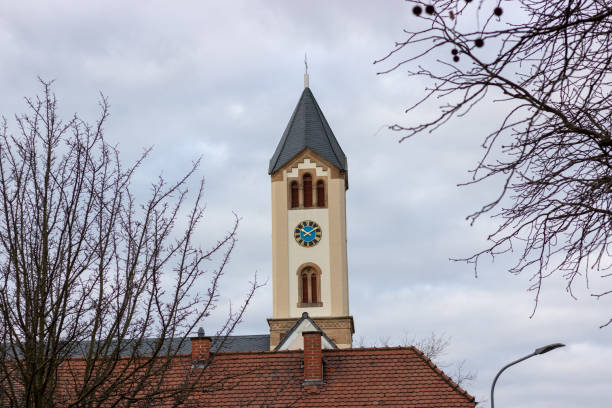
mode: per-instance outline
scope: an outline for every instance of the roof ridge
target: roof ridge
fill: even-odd
[[[225,338],[244,337],[268,337],[271,335],[267,334],[252,334],[250,335],[225,335],[227,336],[221,335],[215,335],[209,337],[216,338]]]
[[[327,353],[356,353],[361,352],[384,351],[412,351],[413,346],[396,346],[394,347],[379,347],[357,348],[343,348],[327,349],[323,349],[322,352]],[[303,349],[297,349],[293,350],[281,350],[273,351],[275,350],[265,351],[241,351],[219,352],[214,354],[221,354],[225,355],[230,354],[268,354],[272,355],[277,354],[296,353],[300,354],[303,353]]]
[[[290,133],[293,126],[295,122],[295,116],[297,115],[299,106],[301,101],[304,94],[308,88],[305,88],[297,102],[288,124],[284,131],[278,146],[270,162],[270,167],[269,165],[270,170],[276,167],[277,162],[280,158],[280,153],[284,148],[287,142]],[[274,163],[271,161],[274,160]],[[277,156],[277,152],[279,153]]]
[[[328,129],[332,134],[333,138],[335,139],[335,136],[333,136],[333,132],[322,111],[317,101],[310,90],[310,94],[313,100],[315,108],[321,120],[324,125],[324,131],[325,135],[329,142],[332,148],[332,152],[337,160],[342,164],[342,158],[338,156],[338,154],[336,151],[336,145],[335,147],[332,139],[328,133]],[[335,140],[337,144],[337,140]]]

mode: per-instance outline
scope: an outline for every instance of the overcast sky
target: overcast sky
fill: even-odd
[[[205,247],[231,227],[233,210],[242,217],[238,244],[224,280],[222,306],[206,331],[213,332],[230,299],[239,303],[255,273],[268,284],[259,291],[237,333],[258,334],[269,332],[266,320],[272,313],[270,198],[269,161],[303,89],[304,53],[308,52],[310,86],[347,157],[350,188],[347,192],[347,207],[350,307],[355,323],[355,343],[400,345],[436,333],[452,339],[444,362],[466,361],[463,368],[477,373],[477,379],[465,388],[487,407],[490,383],[499,368],[547,343],[564,342],[568,347],[526,361],[504,373],[497,385],[496,398],[498,407],[609,407],[612,372],[612,328],[598,329],[612,314],[611,299],[594,300],[582,281],[576,288],[577,301],[566,295],[562,279],[547,281],[537,313],[530,319],[534,295],[526,291],[530,277],[507,274],[511,256],[482,266],[477,279],[469,265],[448,261],[482,248],[496,221],[484,218],[471,228],[464,217],[496,194],[497,183],[458,189],[480,156],[479,141],[507,109],[500,105],[483,105],[466,120],[458,120],[438,132],[398,144],[399,135],[386,129],[387,124],[412,122],[435,112],[424,108],[416,119],[403,110],[423,94],[423,84],[400,71],[379,77],[372,61],[385,55],[403,35],[402,28],[417,23],[405,1],[222,1],[99,1],[7,1],[0,3],[0,114],[11,118],[14,113],[24,111],[23,97],[35,95],[40,89],[36,76],[54,80],[61,112],[66,118],[75,112],[94,122],[100,91],[109,98],[112,113],[106,128],[106,140],[119,146],[125,163],[134,160],[144,147],[154,146],[153,153],[135,179],[135,189],[144,195],[157,173],[173,179],[188,169],[190,161],[204,157],[199,175],[206,178],[207,215],[199,235]]]

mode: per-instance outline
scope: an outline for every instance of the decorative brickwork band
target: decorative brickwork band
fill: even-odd
[[[321,332],[317,331],[306,331],[302,333],[304,344],[304,382],[307,383],[322,382],[323,378],[322,353],[321,342]]]

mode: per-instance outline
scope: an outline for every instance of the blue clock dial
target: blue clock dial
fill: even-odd
[[[296,227],[294,231],[294,237],[299,245],[306,247],[311,247],[317,244],[321,240],[322,234],[321,227],[315,222],[310,220],[306,220],[299,223]]]
[[[301,229],[300,234],[302,239],[307,242],[314,240],[315,236],[315,229],[310,226],[306,226]]]

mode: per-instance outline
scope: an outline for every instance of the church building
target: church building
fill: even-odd
[[[193,399],[203,406],[328,407],[359,407],[383,405],[397,407],[475,408],[475,400],[415,347],[352,348],[352,337],[355,331],[349,308],[346,217],[346,192],[349,186],[347,159],[309,86],[306,73],[302,93],[270,161],[268,171],[271,180],[273,297],[272,317],[268,318],[270,335],[237,336],[221,339],[200,336],[192,338],[190,354],[193,368],[201,361],[208,362],[205,368],[213,378],[218,372],[230,375],[227,385],[214,392],[207,392]]]
[[[202,329],[195,336],[180,342],[179,351],[163,374],[163,390],[173,398],[150,406],[229,407],[355,407],[380,406],[422,408],[475,408],[475,399],[445,374],[426,356],[414,347],[353,348],[354,321],[349,309],[349,273],[347,263],[346,194],[349,185],[347,159],[311,90],[306,75],[304,88],[287,126],[270,161],[268,172],[271,180],[272,210],[273,302],[272,315],[268,320],[270,334],[221,337],[207,337]],[[82,377],[86,361],[76,358],[65,363],[58,372],[58,389],[69,397],[71,388]],[[190,393],[170,391],[185,389],[185,384],[190,384]]]
[[[383,405],[397,407],[475,408],[476,400],[438,368],[419,350],[413,347],[353,348],[354,321],[349,309],[349,275],[347,259],[346,192],[349,188],[347,159],[310,88],[306,73],[302,93],[270,161],[268,171],[271,180],[273,302],[272,315],[268,320],[270,335],[232,336],[224,339],[201,336],[191,338],[190,356],[193,368],[204,361],[205,378],[214,378],[217,373],[229,374],[228,384],[215,391],[192,398],[203,406],[330,407],[354,407]]]

